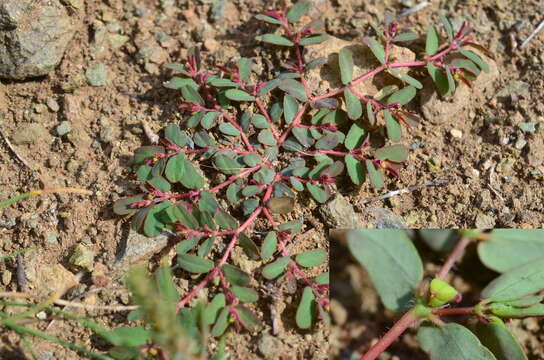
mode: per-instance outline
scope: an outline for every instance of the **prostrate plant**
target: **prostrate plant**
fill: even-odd
[[[387,141],[382,135],[384,122],[388,137],[395,142],[400,141],[401,123],[411,124],[419,118],[404,108],[422,86],[418,80],[398,69],[426,67],[440,90],[445,94],[453,93],[456,79],[470,83],[486,65],[469,47],[484,49],[472,42],[471,29],[465,24],[454,35],[449,21],[443,18],[449,40],[441,45],[437,31],[433,28],[429,29],[425,58],[419,61],[398,62],[390,55],[392,46],[399,42],[416,40],[417,34],[399,31],[399,25],[389,15],[378,32],[378,39],[365,38],[378,61],[376,69],[353,79],[354,60],[351,51],[344,48],[339,55],[340,73],[344,87],[319,95],[308,85],[307,72],[325,63],[326,59],[306,59],[305,47],[326,41],[328,36],[315,31],[315,22],[295,29],[294,24],[303,18],[311,3],[303,0],[287,10],[276,8],[256,17],[260,20],[278,26],[282,34],[270,33],[260,36],[260,40],[286,50],[277,53],[283,63],[267,77],[253,73],[253,60],[245,58],[219,66],[215,72],[204,69],[198,48],[192,50],[186,64],[172,64],[167,67],[180,73],[164,85],[181,93],[181,110],[189,115],[183,123],[183,130],[176,124],[167,124],[160,145],[140,147],[135,153],[134,162],[139,166],[136,172],[142,193],[116,202],[113,210],[120,215],[132,215],[132,228],[152,237],[166,231],[179,239],[177,264],[185,271],[203,276],[199,284],[178,302],[178,310],[183,309],[201,289],[212,286],[215,292],[212,335],[220,336],[231,322],[238,329],[256,330],[260,320],[242,303],[258,301],[258,293],[249,286],[253,277],[229,263],[235,246],[241,246],[250,259],[270,261],[262,269],[262,278],[304,285],[296,316],[298,326],[304,329],[313,327],[317,314],[324,319],[328,318],[328,273],[310,279],[301,268],[318,266],[326,262],[327,254],[323,248],[292,255],[288,247],[303,224],[299,219],[282,223],[293,211],[298,193],[307,191],[317,203],[325,203],[334,191],[336,181],[346,168],[352,183],[362,184],[367,176],[376,188],[384,186],[384,171],[397,176],[408,155],[407,149],[399,144],[384,145]],[[387,72],[398,84],[382,89],[375,97],[355,91],[355,85]],[[345,103],[347,111],[341,110],[341,102]]]
[[[503,321],[507,319],[544,316],[544,230],[507,230],[501,229],[488,232],[476,230],[461,231],[449,230],[425,230],[419,232],[421,239],[435,251],[452,251],[443,266],[431,281],[423,280],[423,269],[422,262],[412,241],[403,230],[352,230],[347,235],[347,242],[351,253],[367,271],[385,307],[390,310],[404,314],[383,337],[362,356],[360,360],[372,360],[378,358],[408,327],[419,326],[418,339],[422,348],[430,354],[431,359],[450,360],[467,359],[496,360],[526,360],[527,356]],[[487,285],[481,292],[481,302],[467,307],[452,307],[461,301],[462,295],[446,281],[448,274],[457,261],[461,258],[466,247],[473,244],[477,245],[478,256],[485,266],[502,274]],[[444,321],[444,317],[470,316],[472,331],[457,323]]]

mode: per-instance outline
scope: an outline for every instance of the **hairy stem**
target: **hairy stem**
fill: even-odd
[[[410,310],[401,317],[388,332],[361,357],[360,360],[374,360],[388,348],[403,332],[417,323],[418,319],[414,314],[413,310]]]
[[[435,277],[443,281],[452,268],[462,255],[465,248],[470,244],[472,240],[471,238],[463,237],[456,245],[455,247],[440,270]]]

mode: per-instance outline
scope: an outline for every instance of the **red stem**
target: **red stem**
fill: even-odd
[[[450,254],[440,270],[435,277],[440,280],[444,280],[446,276],[460,257],[461,257],[464,250],[471,242],[473,239],[465,237],[458,242],[453,250]]]
[[[414,314],[412,310],[403,315],[383,337],[375,344],[359,359],[362,360],[373,360],[379,357],[400,335],[406,330],[414,325],[418,320]]]
[[[441,316],[462,315],[474,315],[474,308],[472,307],[465,307],[461,308],[441,308],[435,309],[431,312],[435,315]]]

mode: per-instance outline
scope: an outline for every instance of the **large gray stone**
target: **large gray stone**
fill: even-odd
[[[66,48],[74,33],[69,16],[64,6],[57,0],[38,1],[32,0],[0,0],[0,77],[14,79],[24,79],[48,74],[53,69],[59,64]]]

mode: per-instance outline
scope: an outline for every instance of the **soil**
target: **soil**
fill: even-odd
[[[331,261],[331,273],[334,280],[331,286],[331,313],[333,321],[330,338],[331,346],[331,358],[339,360],[358,359],[399,319],[399,315],[385,309],[366,271],[350,255],[346,243],[340,240],[331,244],[331,258],[344,258],[343,262]],[[485,268],[481,262],[474,246],[469,246],[464,254],[461,262],[454,266],[447,279],[463,296],[457,307],[472,306],[480,301],[481,290],[492,280],[497,277],[497,273]],[[542,330],[543,320],[538,318],[529,318],[521,320],[510,320],[506,324],[524,350],[529,360],[544,360],[542,344],[544,334]],[[382,360],[429,359],[428,355],[420,349],[417,337],[417,328],[412,328],[403,333],[378,359]],[[420,238],[416,231],[407,231],[414,243],[424,263],[424,279],[431,279],[440,269],[448,254],[433,252]],[[472,319],[457,316],[445,320],[458,322],[468,328],[476,323]]]
[[[0,247],[4,253],[31,248],[24,256],[26,265],[39,274],[39,268],[59,263],[70,269],[69,258],[76,244],[83,244],[95,254],[95,264],[111,269],[127,232],[126,223],[111,212],[112,201],[131,193],[135,189],[128,163],[134,149],[148,143],[140,121],[146,121],[154,131],[159,131],[165,123],[181,121],[175,92],[161,86],[169,77],[162,65],[184,59],[190,47],[201,43],[207,64],[220,64],[239,56],[258,56],[262,49],[253,38],[262,25],[253,18],[269,1],[228,0],[221,15],[212,10],[213,0],[93,0],[73,1],[71,11],[76,32],[60,65],[49,76],[25,81],[0,80],[0,129],[11,141],[17,152],[33,167],[32,171],[20,163],[3,141],[0,147],[0,200],[37,188],[76,187],[94,191],[94,196],[51,195],[30,199],[0,210]],[[543,222],[544,139],[543,73],[544,53],[542,36],[537,36],[521,51],[517,47],[542,20],[544,5],[537,0],[515,1],[447,1],[443,0],[404,19],[420,33],[431,23],[438,23],[438,9],[444,9],[446,14],[475,24],[477,39],[494,51],[501,75],[482,96],[466,99],[466,106],[452,119],[425,119],[419,127],[408,129],[405,142],[414,149],[399,181],[389,179],[387,188],[378,192],[368,185],[349,189],[343,195],[362,213],[366,207],[361,201],[389,191],[444,178],[451,180],[445,186],[427,187],[383,201],[375,201],[370,205],[385,208],[400,216],[408,227],[540,227]],[[387,9],[399,13],[412,1],[314,0],[319,9],[312,14],[325,21],[327,33],[349,41],[360,39]],[[289,318],[294,312],[292,307],[285,314],[285,331],[280,334],[279,353],[282,358],[325,358],[328,351],[323,345],[328,335],[322,327],[309,333],[297,331]],[[296,213],[306,214],[306,231],[317,231],[303,237],[297,246],[309,248],[318,239],[318,246],[328,247],[326,231],[318,211],[301,206]],[[85,339],[83,344],[100,349],[100,344],[81,328],[68,322],[54,321],[47,331],[71,341]],[[229,348],[236,359],[260,357],[257,336],[230,337]],[[0,358],[23,358],[19,336],[2,333]],[[106,290],[92,301],[127,303],[129,297],[121,290],[114,290],[122,273],[116,272]],[[99,62],[107,69],[107,85],[98,87],[88,86],[85,71]],[[34,348],[60,359],[80,358],[77,354],[50,343],[36,340]],[[114,327],[124,323],[123,315],[98,316],[104,324]],[[0,291],[17,290],[14,276],[0,284]],[[387,318],[375,318],[368,326],[379,334]],[[15,273],[14,261],[0,262],[0,273]],[[72,131],[60,137],[58,127],[64,120],[69,122]],[[537,126],[534,132],[523,132],[517,125],[528,122]],[[84,278],[79,291],[83,295],[93,286],[91,280]],[[29,282],[29,291],[38,288],[42,278],[36,275]],[[118,48],[120,38],[112,35],[127,35],[129,40]],[[461,138],[452,136],[452,129],[461,130]],[[270,323],[267,308],[262,307],[266,322]],[[173,257],[173,249],[167,248],[164,253]]]

